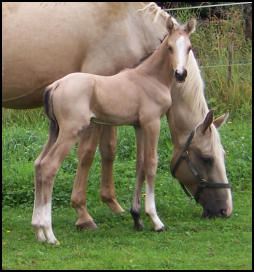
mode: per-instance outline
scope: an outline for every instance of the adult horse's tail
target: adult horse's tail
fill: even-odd
[[[58,123],[54,114],[53,107],[53,103],[52,99],[53,93],[52,91],[57,88],[58,85],[52,84],[46,88],[43,98],[43,102],[44,108],[46,114],[49,119],[50,123],[49,133],[50,138],[55,142],[58,136],[59,132],[59,127]]]

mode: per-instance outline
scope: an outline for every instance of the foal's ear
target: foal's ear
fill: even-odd
[[[168,18],[166,24],[166,25],[168,32],[170,32],[174,29],[175,25],[173,21],[171,16],[169,17]]]
[[[190,19],[186,24],[184,27],[185,32],[189,35],[193,33],[194,31],[195,33],[196,27],[196,19]]]
[[[218,128],[221,127],[227,120],[229,116],[229,112],[228,112],[223,115],[217,118],[213,121],[213,123],[217,129]]]
[[[210,126],[213,122],[213,120],[214,110],[210,110],[207,114],[203,122],[200,127],[202,134],[206,134],[205,133],[208,127],[210,127]]]

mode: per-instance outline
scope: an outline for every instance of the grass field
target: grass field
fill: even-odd
[[[87,204],[90,213],[99,227],[96,231],[78,231],[74,225],[77,217],[73,209],[69,205],[71,191],[77,163],[75,147],[64,162],[55,182],[53,197],[53,223],[55,234],[62,244],[58,247],[36,242],[30,222],[32,214],[33,198],[33,161],[39,153],[47,137],[47,123],[42,120],[40,124],[24,119],[27,127],[19,127],[16,122],[9,124],[3,132],[3,210],[2,229],[3,269],[139,269],[252,269],[252,229],[251,216],[252,212],[251,177],[251,159],[252,153],[251,144],[251,120],[245,120],[229,119],[228,123],[220,130],[223,144],[227,152],[226,162],[228,175],[233,187],[233,194],[234,214],[228,219],[201,219],[202,208],[187,198],[176,180],[171,177],[168,166],[171,158],[172,147],[165,118],[163,118],[159,145],[159,164],[156,182],[156,199],[157,209],[161,219],[167,227],[167,232],[159,233],[152,231],[152,223],[145,215],[143,209],[142,215],[145,225],[145,230],[141,232],[134,232],[132,219],[129,213],[135,182],[135,135],[132,127],[119,127],[117,155],[114,174],[117,196],[120,203],[127,212],[120,214],[113,214],[99,199],[100,167],[100,157],[98,151],[90,173],[87,197]]]

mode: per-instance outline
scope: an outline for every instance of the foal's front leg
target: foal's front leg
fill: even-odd
[[[158,143],[160,128],[160,119],[153,121],[148,123],[143,126],[144,136],[144,166],[145,170],[146,188],[145,209],[146,213],[151,219],[154,224],[154,229],[157,231],[164,231],[165,229],[164,225],[159,218],[156,211],[155,199],[154,188],[154,184],[157,168],[157,151]]]

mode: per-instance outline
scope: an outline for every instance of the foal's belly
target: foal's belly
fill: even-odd
[[[91,121],[95,123],[101,124],[112,125],[133,125],[138,124],[139,120],[139,112],[138,107],[129,102],[124,103],[119,100],[117,101],[111,101],[110,104],[101,106],[96,105],[92,111],[92,116]]]

